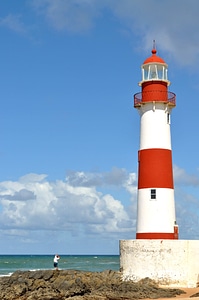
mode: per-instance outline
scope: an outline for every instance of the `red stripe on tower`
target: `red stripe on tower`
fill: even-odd
[[[138,162],[139,162],[138,173],[138,189],[154,187],[154,186],[158,188],[169,188],[173,189],[174,188],[173,184],[172,161],[172,157],[171,150],[165,149],[144,149],[137,152],[139,153],[139,157]]]

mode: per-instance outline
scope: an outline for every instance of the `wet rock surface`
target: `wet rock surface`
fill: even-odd
[[[91,300],[117,300],[140,299],[149,298],[153,299],[162,298],[172,298],[185,292],[179,289],[160,288],[151,280],[146,278],[136,283],[132,282],[126,282],[122,281],[120,272],[112,271],[109,270],[101,272],[93,272],[70,270],[45,270],[41,271],[18,271],[14,273],[9,277],[0,277],[0,300],[19,300],[17,299],[25,300],[63,300],[67,299],[74,300],[86,299]]]

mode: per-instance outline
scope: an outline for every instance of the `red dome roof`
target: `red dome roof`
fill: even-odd
[[[157,52],[155,48],[153,50],[152,48],[151,54],[152,52],[152,56],[148,57],[144,62],[143,64],[154,63],[164,63],[165,65],[165,61],[160,57],[156,55]]]

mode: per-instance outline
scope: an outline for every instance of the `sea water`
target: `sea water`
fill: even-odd
[[[95,272],[100,272],[106,270],[110,270],[119,271],[119,255],[60,255],[61,257],[59,261],[59,269],[64,270],[68,269],[79,270]],[[10,276],[14,272],[18,270],[24,271],[31,270],[44,270],[53,269],[53,261],[54,255],[0,255],[0,276]]]

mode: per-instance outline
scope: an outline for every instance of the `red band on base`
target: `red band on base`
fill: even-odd
[[[178,239],[178,235],[177,235],[174,233],[136,233],[136,239]]]

